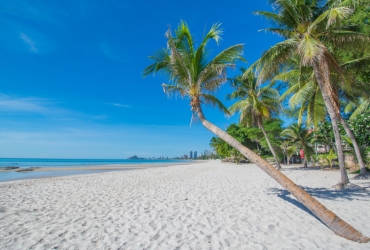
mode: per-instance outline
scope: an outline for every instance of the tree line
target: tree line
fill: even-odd
[[[275,12],[258,11],[254,13],[265,17],[270,26],[264,30],[279,35],[283,40],[266,50],[257,61],[253,63],[246,69],[241,70],[240,75],[230,80],[227,76],[228,69],[235,67],[238,62],[243,61],[244,44],[236,44],[211,57],[207,46],[210,41],[219,42],[223,33],[218,22],[203,37],[201,44],[197,46],[186,22],[182,21],[174,32],[170,29],[166,32],[167,46],[149,57],[154,62],[144,70],[144,76],[158,72],[162,72],[168,76],[169,82],[161,85],[167,95],[178,95],[189,99],[193,118],[199,120],[203,126],[229,145],[230,149],[253,162],[287,190],[339,236],[358,242],[369,242],[369,238],[365,236],[341,219],[289,179],[280,171],[279,156],[274,149],[275,137],[268,133],[265,127],[268,121],[282,111],[282,103],[287,101],[289,108],[286,112],[295,115],[299,121],[279,133],[294,145],[303,149],[308,156],[309,148],[296,136],[300,135],[311,136],[310,129],[316,130],[325,120],[331,125],[332,141],[337,155],[341,178],[337,188],[342,189],[354,186],[350,183],[345,167],[341,133],[347,136],[359,163],[361,174],[364,178],[368,176],[361,153],[361,145],[356,139],[356,134],[341,110],[356,110],[352,113],[360,114],[369,107],[369,69],[368,64],[370,57],[369,13],[369,0],[330,0],[326,1],[304,0],[300,1],[290,0],[271,0]],[[201,107],[208,104],[215,106],[228,115],[236,113],[240,114],[240,125],[262,133],[267,147],[276,161],[276,168],[262,158],[253,147],[253,139],[249,136],[250,141],[242,141],[230,131],[224,131],[207,120]],[[237,101],[228,109],[214,94],[220,86],[229,81],[235,90],[226,98]],[[286,90],[281,97],[278,88]]]

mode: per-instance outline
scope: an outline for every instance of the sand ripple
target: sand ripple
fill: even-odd
[[[290,195],[254,165],[242,165],[222,164],[218,162],[206,162],[208,163],[121,172],[0,183],[0,249],[7,249],[370,249],[370,244],[357,244],[336,236],[306,210]],[[295,170],[283,172],[304,187],[328,207],[361,231],[370,236],[370,196],[367,191],[338,193],[326,189],[339,180],[339,173],[328,171],[307,171]],[[356,181],[365,186],[370,184],[365,181]]]

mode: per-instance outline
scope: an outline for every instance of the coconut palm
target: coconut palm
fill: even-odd
[[[285,140],[281,143],[280,147],[282,150],[286,158],[286,164],[289,165],[290,165],[290,159],[292,155],[296,152],[297,152],[298,149],[296,145],[290,143],[292,142]]]
[[[370,238],[363,235],[358,231],[342,220],[275,168],[252,151],[244,146],[224,131],[214,125],[206,119],[202,111],[202,104],[211,104],[216,105],[222,110],[227,112],[227,110],[218,99],[211,95],[222,83],[226,82],[226,69],[233,66],[235,62],[241,58],[243,45],[234,45],[222,51],[212,59],[208,59],[209,53],[207,46],[208,42],[212,40],[219,42],[221,33],[219,24],[213,25],[210,30],[204,37],[200,45],[196,47],[192,36],[185,22],[181,22],[173,37],[170,30],[165,34],[168,40],[167,44],[167,48],[161,50],[149,58],[155,61],[144,70],[144,76],[158,72],[166,73],[172,83],[162,85],[166,94],[177,94],[190,99],[191,112],[198,117],[203,126],[215,134],[240,152],[240,153],[253,162],[286,189],[299,201],[317,216],[324,223],[339,236],[358,242],[369,242]]]
[[[342,71],[330,50],[331,46],[346,48],[353,48],[364,45],[366,38],[359,33],[342,28],[337,25],[340,21],[350,16],[353,10],[348,6],[353,1],[328,1],[323,7],[321,1],[317,1],[305,0],[301,1],[281,0],[271,0],[277,13],[260,11],[255,13],[263,16],[272,22],[274,27],[264,29],[282,36],[285,40],[276,44],[263,54],[261,58],[252,65],[246,74],[253,70],[257,71],[261,81],[271,78],[279,72],[289,59],[295,56],[299,56],[300,60],[300,65],[312,68],[326,107],[332,122],[338,156],[341,175],[341,180],[336,188],[345,188],[349,182],[348,176],[345,168],[343,151],[341,147],[341,142],[337,121],[342,124],[346,132],[354,142],[357,158],[360,163],[364,167],[357,143],[356,144],[353,134],[345,121],[340,114],[340,108],[338,90],[339,86],[331,80],[331,71],[342,77]],[[338,83],[345,83],[343,76]]]
[[[312,148],[312,144],[315,138],[314,135],[313,131],[306,128],[301,125],[303,124],[293,124],[289,126],[289,127],[282,131],[281,136],[295,145],[299,148],[304,150],[304,167],[306,168],[309,161],[314,152],[314,149]]]
[[[255,76],[251,73],[246,77],[239,76],[232,80],[232,86],[236,90],[232,93],[227,95],[226,99],[231,100],[239,99],[228,109],[231,114],[238,112],[240,113],[240,123],[246,125],[247,127],[256,126],[261,130],[265,138],[269,148],[275,159],[277,169],[281,169],[280,164],[269,138],[263,126],[263,121],[269,119],[272,113],[279,111],[281,107],[278,101],[279,97],[279,91],[268,86],[262,87],[258,84]]]
[[[322,95],[311,67],[302,67],[296,56],[288,62],[288,67],[272,78],[271,85],[278,83],[283,83],[289,86],[281,96],[280,99],[281,102],[289,99],[289,103],[290,113],[293,113],[295,117],[298,117],[298,124],[301,124],[305,118],[306,126],[311,126],[317,127],[320,122],[324,121],[327,113]]]
[[[288,64],[289,66],[285,70],[274,77],[272,83],[281,82],[288,83],[289,87],[282,95],[280,99],[281,101],[289,97],[289,104],[291,112],[298,118],[298,124],[300,124],[305,117],[306,119],[306,126],[312,125],[316,128],[320,122],[325,121],[326,111],[326,107],[314,74],[312,68],[299,66],[296,59],[292,59]],[[340,91],[343,99],[351,100],[344,111],[348,113],[354,110],[354,111],[350,119],[353,119],[357,115],[368,109],[370,102],[368,98],[363,97],[359,98],[360,95],[368,95],[366,90],[369,88],[368,84],[357,82],[359,83],[349,89],[345,88]],[[360,168],[361,174],[355,178],[367,179],[368,177],[365,167]],[[344,74],[345,77],[352,77],[352,74]],[[354,150],[354,156],[356,156],[356,152]],[[335,80],[336,75],[332,76]],[[351,142],[350,144],[353,145],[352,139]]]

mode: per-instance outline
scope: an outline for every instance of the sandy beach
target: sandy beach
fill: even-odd
[[[238,165],[216,161],[166,167],[42,179],[13,181],[0,183],[0,249],[7,249],[370,249],[370,243],[362,244],[352,242],[337,236],[324,225],[265,173],[253,164]],[[304,170],[294,166],[283,170],[285,174],[343,219],[366,235],[370,237],[370,204],[369,181],[351,181],[366,188],[362,191],[334,191],[329,188],[339,181],[339,171]]]

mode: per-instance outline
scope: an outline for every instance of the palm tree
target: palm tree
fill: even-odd
[[[304,67],[300,65],[299,59],[295,57],[288,62],[289,67],[273,77],[271,85],[278,83],[285,83],[289,86],[281,96],[280,99],[281,102],[289,98],[290,113],[293,113],[295,117],[298,117],[298,124],[301,124],[305,118],[306,126],[314,125],[312,126],[317,127],[320,122],[324,121],[327,113],[322,95],[311,67]]]
[[[259,79],[263,81],[270,79],[277,74],[290,58],[298,55],[300,59],[300,65],[312,68],[332,123],[338,156],[341,175],[341,180],[336,188],[344,188],[348,186],[349,181],[344,162],[344,156],[341,144],[340,136],[337,122],[341,123],[349,137],[353,140],[356,153],[361,168],[365,170],[358,146],[352,132],[343,118],[340,113],[338,86],[333,83],[330,78],[332,71],[340,76],[341,83],[344,83],[344,78],[340,67],[330,50],[330,46],[354,48],[358,45],[363,45],[366,38],[359,33],[341,28],[337,24],[342,20],[349,17],[353,10],[348,6],[353,1],[328,1],[323,7],[320,1],[316,1],[306,0],[302,1],[280,0],[271,0],[277,13],[259,11],[258,14],[263,16],[272,22],[275,27],[264,30],[275,33],[286,39],[276,44],[263,54],[261,58],[252,65],[246,74],[255,69],[259,74]]]
[[[297,152],[298,149],[296,145],[292,145],[290,141],[285,140],[281,143],[280,147],[282,150],[286,158],[286,164],[289,165],[290,165],[290,159],[292,155],[296,152]]]
[[[254,163],[286,189],[299,201],[317,216],[324,223],[339,236],[358,242],[368,242],[370,239],[342,220],[283,174],[248,148],[244,146],[224,131],[214,125],[206,119],[202,111],[201,104],[213,104],[218,106],[222,110],[227,112],[227,110],[218,99],[211,95],[221,84],[227,81],[226,76],[226,69],[233,66],[236,61],[240,59],[243,49],[243,45],[235,45],[227,48],[210,60],[208,59],[209,51],[206,46],[210,40],[219,41],[221,33],[220,24],[213,25],[210,30],[204,37],[200,45],[196,48],[191,34],[188,27],[185,22],[181,22],[176,32],[176,36],[173,37],[170,30],[165,34],[168,40],[167,48],[161,50],[153,56],[149,57],[155,61],[144,70],[144,76],[161,71],[167,74],[171,83],[163,85],[166,94],[177,94],[190,99],[191,112],[198,117],[203,126],[215,134],[236,149],[243,155]]]
[[[300,148],[304,150],[304,167],[306,168],[311,156],[313,155],[314,151],[313,147],[312,149],[312,145],[314,138],[314,134],[312,130],[311,131],[304,127],[300,124],[293,124],[289,126],[289,127],[282,131],[281,135],[293,144]]]
[[[263,126],[263,121],[269,119],[273,112],[278,112],[280,108],[280,105],[278,101],[279,97],[279,91],[268,86],[262,87],[258,84],[255,76],[251,73],[246,77],[238,77],[232,80],[232,86],[236,90],[232,93],[227,95],[226,99],[231,100],[240,99],[229,108],[229,112],[233,114],[240,111],[240,123],[249,127],[257,125],[264,135],[265,138],[270,150],[273,155],[276,162],[276,168],[281,169],[280,163],[276,155],[275,151]]]

